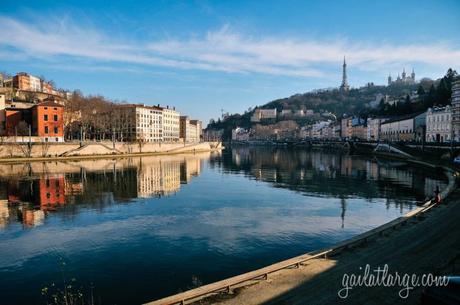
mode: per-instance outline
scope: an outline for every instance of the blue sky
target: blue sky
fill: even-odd
[[[80,89],[86,94],[101,94],[112,99],[149,104],[175,105],[181,112],[206,122],[219,116],[222,109],[231,113],[242,112],[250,107],[312,89],[339,86],[343,56],[347,56],[349,83],[356,88],[370,81],[383,85],[389,72],[395,77],[404,67],[408,70],[414,68],[418,78],[425,77],[436,78],[442,76],[449,67],[460,70],[460,0],[432,1],[330,1],[81,1],[20,1],[0,0],[0,70],[12,73],[24,71],[54,80],[58,87],[69,89]]]

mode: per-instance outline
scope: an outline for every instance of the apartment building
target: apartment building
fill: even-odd
[[[129,104],[125,105],[117,105],[113,112],[114,129],[117,140],[122,141],[161,142],[163,138],[162,127],[163,116],[161,107],[153,106],[148,106],[141,104]]]
[[[368,141],[379,141],[380,137],[381,128],[381,124],[387,120],[389,119],[385,118],[368,118],[367,121],[367,133],[366,137]]]
[[[165,107],[167,108],[162,107],[162,131],[163,135],[162,138],[164,142],[178,142],[180,137],[180,113],[173,108],[169,108],[169,106]]]
[[[429,108],[426,115],[426,142],[435,142],[440,143],[450,141],[452,136],[452,114],[450,105],[445,107],[437,107]]]
[[[188,143],[192,143],[199,142],[201,137],[201,133],[202,125],[201,121],[197,120],[190,120],[188,116],[181,116],[180,119],[180,137],[184,142]]]

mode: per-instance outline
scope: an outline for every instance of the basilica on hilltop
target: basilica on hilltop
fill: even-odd
[[[406,75],[405,69],[403,69],[402,75],[398,74],[397,78],[394,80],[392,79],[391,74],[388,77],[388,86],[392,85],[396,85],[401,84],[401,85],[408,84],[415,84],[415,73],[413,69],[412,68],[412,72],[410,75]]]

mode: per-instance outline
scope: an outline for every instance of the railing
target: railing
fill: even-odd
[[[269,274],[285,269],[294,267],[298,268],[306,262],[310,260],[321,258],[327,259],[327,256],[347,249],[354,245],[362,243],[367,243],[370,238],[382,236],[385,231],[390,230],[395,230],[397,226],[404,225],[410,220],[416,218],[437,205],[430,200],[421,206],[390,222],[347,240],[326,249],[311,252],[286,260],[279,262],[269,266],[213,283],[206,285],[164,298],[144,304],[147,305],[169,305],[190,303],[217,293],[225,292],[229,293],[233,287],[241,285],[249,281],[267,279]],[[446,167],[442,167],[445,171],[450,173],[448,176],[449,182],[447,186],[440,195],[444,199],[455,187],[455,179],[457,175],[454,171]],[[427,163],[419,161],[412,161],[426,166],[435,167]]]

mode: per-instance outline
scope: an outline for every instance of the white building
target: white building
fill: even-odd
[[[40,92],[42,91],[41,82],[40,78],[30,75],[29,76],[30,86],[30,90],[33,91]]]
[[[170,109],[168,105],[166,108],[162,107],[162,113],[163,117],[162,124],[162,133],[163,137],[162,138],[164,142],[178,142],[180,137],[180,113],[174,109],[176,107],[171,108]]]
[[[452,134],[452,128],[451,130],[452,122],[452,114],[450,105],[445,107],[439,107],[429,108],[427,112],[426,119],[426,142],[446,142],[451,140]]]

